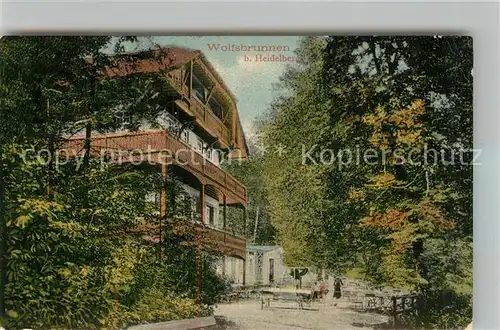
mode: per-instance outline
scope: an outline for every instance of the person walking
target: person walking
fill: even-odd
[[[343,286],[343,283],[341,279],[337,277],[336,277],[334,281],[334,292],[333,294],[334,298],[338,299],[341,298],[341,286]]]
[[[317,300],[318,298],[318,284],[319,283],[315,282],[314,283],[312,286],[312,298],[313,300]]]
[[[326,292],[326,286],[324,281],[322,280],[320,281],[319,290],[319,297],[322,301],[324,299]]]

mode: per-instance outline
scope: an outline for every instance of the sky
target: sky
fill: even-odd
[[[301,37],[291,36],[211,36],[204,37],[193,36],[169,36],[165,37],[153,37],[142,39],[139,48],[148,48],[158,46],[164,47],[171,45],[201,50],[218,72],[232,93],[236,96],[238,109],[243,128],[247,137],[253,135],[252,128],[252,121],[267,110],[270,103],[280,93],[273,86],[285,70],[287,62],[274,62],[258,60],[257,55],[268,55],[272,54],[278,56],[295,57],[294,51],[297,47]],[[238,46],[262,46],[260,50],[251,49],[246,51],[238,51],[235,47],[231,50],[231,45]],[[272,47],[277,47],[281,46],[282,50],[269,52],[263,47]]]

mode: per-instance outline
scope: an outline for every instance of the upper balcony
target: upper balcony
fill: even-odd
[[[230,155],[234,157],[247,158],[248,149],[239,118],[236,105],[236,100],[222,79],[201,51],[175,47],[170,47],[147,53],[131,55],[130,63],[123,62],[115,68],[111,68],[105,73],[111,77],[121,77],[141,73],[157,73],[166,80],[168,93],[172,96],[176,105],[180,109],[194,121],[196,125],[214,139],[217,143],[219,148],[237,150],[239,151]]]

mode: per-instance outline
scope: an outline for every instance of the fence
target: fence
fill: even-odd
[[[392,303],[392,308],[393,324],[394,328],[397,324],[399,324],[402,316],[406,316],[410,315],[417,316],[420,309],[421,297],[418,295],[402,295],[400,296],[395,296],[391,297]]]

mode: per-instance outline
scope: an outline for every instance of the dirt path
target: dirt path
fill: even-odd
[[[388,318],[384,316],[372,313],[365,313],[350,309],[347,301],[341,298],[334,307],[331,301],[323,303],[313,303],[312,308],[307,310],[296,310],[294,303],[277,303],[275,306],[268,309],[261,310],[259,302],[253,301],[244,301],[236,303],[220,305],[216,310],[215,314],[219,325],[217,330],[227,330],[244,329],[248,330],[261,329],[282,329],[286,330],[299,329],[316,329],[320,330],[339,329],[356,329],[360,330],[377,328],[382,324],[387,322]]]

